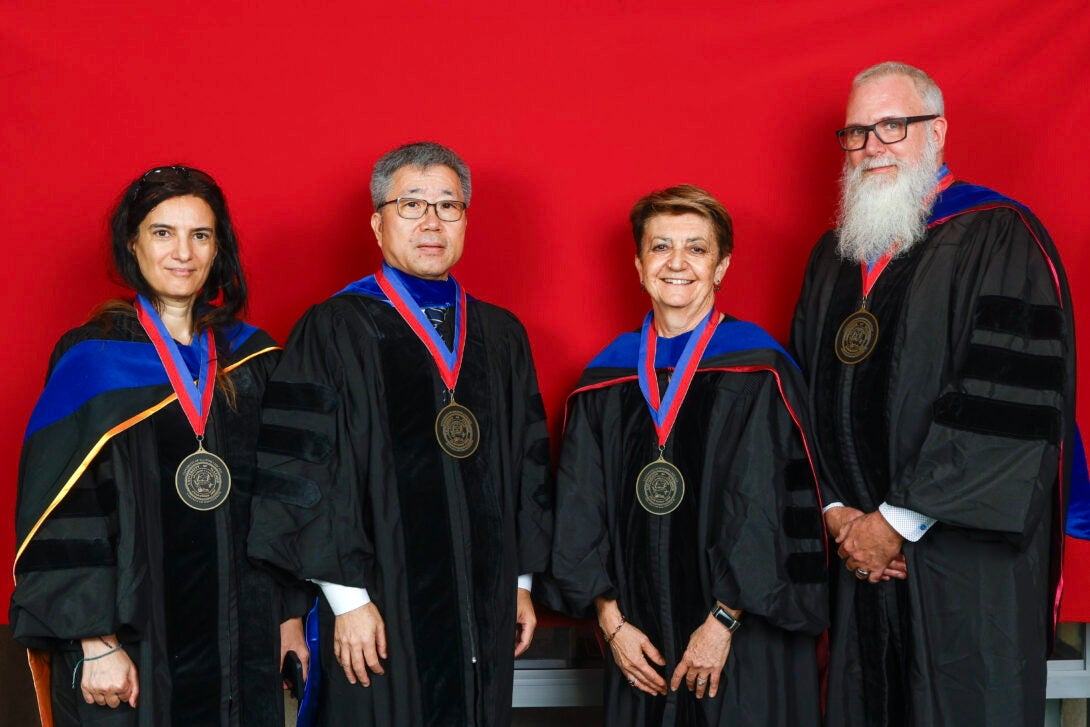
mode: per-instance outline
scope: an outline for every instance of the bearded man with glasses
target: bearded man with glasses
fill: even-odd
[[[1075,345],[1070,293],[1057,251],[1044,227],[1026,207],[987,188],[956,181],[943,160],[947,126],[940,89],[926,73],[905,64],[886,62],[863,71],[853,82],[844,127],[836,135],[845,153],[837,227],[820,239],[811,256],[792,326],[792,349],[808,379],[828,531],[838,544],[826,723],[832,727],[896,725],[1042,725],[1047,667],[1060,576],[1064,491],[1071,467],[1075,396]]]
[[[514,658],[528,648],[537,622],[530,596],[532,573],[544,571],[551,545],[552,499],[545,414],[525,330],[511,313],[468,296],[450,273],[462,254],[471,190],[469,168],[453,151],[430,142],[393,149],[376,163],[372,177],[372,227],[384,259],[383,267],[309,310],[293,330],[265,397],[249,555],[322,586],[318,612],[323,686],[318,701],[318,722],[325,725],[383,727],[510,725]]]

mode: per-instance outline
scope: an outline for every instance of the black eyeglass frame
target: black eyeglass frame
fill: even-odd
[[[388,200],[380,204],[376,208],[377,211],[390,204],[395,203],[395,210],[399,217],[410,220],[422,219],[428,215],[429,208],[434,208],[438,219],[445,222],[456,222],[461,220],[464,216],[465,212],[468,208],[468,204],[459,200],[450,199],[438,200],[432,204],[423,198],[410,197],[406,196]],[[424,204],[425,208],[421,215],[417,217],[406,217],[401,211],[400,204],[403,200],[419,202]],[[440,216],[438,205],[452,203],[459,206],[460,212],[459,216],[453,220],[447,220]]]
[[[902,117],[887,117],[867,126],[859,125],[853,125],[835,131],[840,147],[845,151],[857,151],[866,147],[870,133],[874,133],[877,139],[884,144],[888,145],[898,143],[907,138],[909,124],[940,118],[940,114],[925,115]],[[905,134],[899,139],[888,141],[883,138],[876,128],[880,125],[892,121],[901,121],[904,125]],[[859,146],[850,148],[846,146],[844,138],[847,132],[862,130],[864,134],[862,142]]]

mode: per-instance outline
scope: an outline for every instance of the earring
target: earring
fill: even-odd
[[[714,283],[714,290],[715,292],[719,292],[721,288],[721,281],[719,280],[715,280]]]

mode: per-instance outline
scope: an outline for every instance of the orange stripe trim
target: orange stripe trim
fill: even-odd
[[[53,727],[54,723],[52,714],[51,687],[52,656],[50,652],[36,649],[28,649],[27,653],[29,666],[32,676],[41,723],[42,727]]]
[[[65,497],[108,441],[122,432],[148,418],[177,399],[177,394],[171,394],[162,401],[108,430],[91,449],[51,503],[35,524],[18,548],[13,564],[13,580],[17,582],[14,571],[21,556],[46,519]],[[279,345],[262,349],[227,367],[224,371],[231,371],[258,356],[279,349]]]

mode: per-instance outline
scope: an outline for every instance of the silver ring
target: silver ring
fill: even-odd
[[[856,568],[854,572],[855,576],[859,579],[863,580],[869,578],[870,572],[866,570],[860,568]]]
[[[707,679],[706,678],[698,677],[696,680],[696,685],[699,686],[703,686],[707,683]]]
[[[630,685],[631,686],[635,687],[638,681],[634,678],[630,678],[628,681]]]

